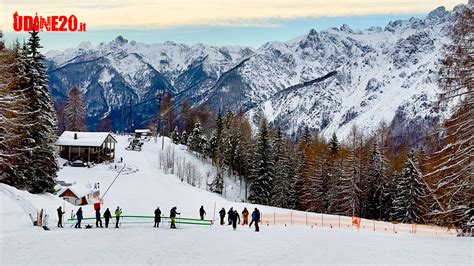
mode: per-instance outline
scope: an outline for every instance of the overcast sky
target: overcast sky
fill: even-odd
[[[171,41],[193,44],[199,42],[218,45],[243,45],[257,47],[268,41],[284,41],[306,33],[313,28],[317,30],[347,24],[353,28],[366,28],[374,25],[384,26],[391,20],[425,16],[428,12],[439,6],[444,6],[451,10],[455,5],[468,2],[459,0],[309,0],[138,0],[134,1],[116,0],[59,0],[55,1],[37,0],[0,0],[0,27],[5,33],[6,41],[10,42],[17,38],[23,39],[25,35],[12,32],[13,14],[16,10],[21,15],[33,15],[37,12],[42,16],[75,14],[79,20],[87,23],[87,32],[62,33],[52,32],[41,34],[45,50],[55,49],[60,50],[76,46],[83,41],[90,41],[95,45],[103,41],[109,41],[118,35],[122,35],[128,39],[147,43]]]

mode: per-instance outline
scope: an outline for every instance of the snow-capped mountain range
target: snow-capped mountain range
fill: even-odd
[[[194,106],[206,103],[214,110],[243,109],[253,122],[263,115],[270,121],[280,125],[291,134],[306,125],[319,130],[326,136],[334,132],[345,137],[354,123],[370,134],[382,120],[401,131],[415,120],[435,120],[440,114],[434,112],[432,106],[438,92],[437,77],[437,63],[442,54],[442,46],[449,42],[449,30],[457,14],[464,7],[460,5],[448,12],[443,6],[435,9],[424,18],[415,18],[390,22],[385,28],[373,27],[363,30],[353,30],[347,25],[322,31],[310,30],[308,34],[286,42],[269,42],[257,49],[235,46],[219,47],[201,44],[191,46],[169,42],[157,44],[146,44],[127,40],[120,36],[114,40],[94,47],[89,43],[83,43],[77,47],[63,52],[51,51],[46,54],[51,89],[56,101],[64,100],[69,89],[76,84],[85,92],[88,107],[89,123],[91,127],[101,118],[107,115],[111,118],[115,129],[127,128],[129,108],[132,104],[134,126],[141,126],[156,113],[156,93],[163,90],[171,92],[177,105],[187,100]]]

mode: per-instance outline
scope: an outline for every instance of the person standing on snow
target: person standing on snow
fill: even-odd
[[[75,228],[81,228],[81,222],[83,218],[83,214],[82,207],[80,207],[76,213],[77,222],[75,226]]]
[[[235,210],[232,216],[232,224],[233,230],[236,230],[237,226],[237,220],[239,225],[240,223],[240,217],[237,211],[238,210]]]
[[[255,209],[252,213],[252,220],[249,226],[250,228],[253,222],[254,223],[255,221],[255,231],[258,232],[259,232],[259,228],[258,224],[260,221],[260,213],[258,209],[256,207]]]
[[[107,227],[108,229],[109,221],[112,217],[111,213],[108,207],[104,213],[105,225],[106,229]]]
[[[62,221],[63,214],[66,212],[63,212],[61,205],[57,210],[58,218],[58,222],[57,227],[63,228]]]
[[[219,211],[220,217],[220,224],[223,225],[224,225],[224,220],[226,213],[225,209],[223,208]]]
[[[179,214],[177,215],[181,214],[177,212],[177,207],[173,207],[170,211],[171,226],[170,228],[176,229],[176,215]]]
[[[159,207],[157,207],[157,208],[154,212],[154,223],[155,221],[154,227],[159,227],[159,223],[161,222],[161,211]]]
[[[116,210],[115,209],[116,224],[115,228],[119,228],[119,221],[122,214],[122,212],[120,208],[118,206]]]
[[[244,210],[242,212],[242,216],[243,220],[242,225],[248,225],[248,219],[249,213],[246,207],[244,207]]]
[[[96,227],[99,227],[99,223],[100,225],[101,229],[102,227],[103,229],[101,217],[100,208],[99,208],[95,210],[96,212]]]
[[[204,209],[202,205],[199,210],[200,215],[200,219],[203,220],[204,220],[204,216],[206,215],[206,211]]]
[[[234,207],[231,207],[228,212],[227,215],[228,213],[228,225],[231,225],[232,223],[232,218],[234,213],[233,208]]]

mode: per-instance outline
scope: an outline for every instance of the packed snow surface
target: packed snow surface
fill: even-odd
[[[51,194],[33,195],[0,183],[0,264],[172,264],[298,264],[342,263],[435,264],[472,264],[474,243],[472,238],[461,238],[372,232],[352,229],[336,229],[300,226],[262,225],[259,234],[246,226],[239,226],[235,232],[230,226],[179,225],[177,230],[170,229],[166,221],[159,228],[153,228],[153,223],[122,223],[121,228],[96,229],[93,220],[83,221],[83,228],[87,224],[94,224],[92,229],[74,229],[71,222],[67,222],[64,228],[56,228],[56,207],[63,206],[67,217],[78,208]],[[226,176],[226,198],[205,191],[207,174],[213,175],[213,167],[187,151],[185,146],[172,144],[166,138],[164,152],[168,147],[175,152],[175,156],[196,165],[198,174],[202,179],[199,185],[193,186],[181,181],[173,174],[165,174],[159,166],[161,142],[150,141],[145,143],[141,152],[125,150],[128,136],[117,136],[117,159],[123,158],[124,163],[101,164],[90,168],[62,167],[58,180],[88,186],[100,183],[101,195],[112,184],[119,170],[124,169],[105,195],[102,212],[108,207],[113,212],[118,205],[122,208],[124,215],[151,215],[158,205],[166,217],[171,207],[177,206],[182,217],[198,218],[198,208],[203,205],[207,212],[206,219],[213,219],[215,205],[217,211],[224,206],[227,210],[232,206],[241,212],[245,205],[251,212],[255,206],[247,203],[237,203],[230,200],[238,200],[242,195],[234,179]],[[50,216],[49,222],[50,232],[31,226],[30,213],[34,214],[38,209],[44,209]],[[92,217],[94,213],[92,205],[83,206],[85,217]],[[264,213],[286,210],[263,206],[257,206]]]
[[[198,227],[187,227],[182,229],[154,228],[151,225],[147,227],[125,227],[118,229],[103,229],[77,230],[69,228],[47,232],[38,230],[2,236],[2,264],[20,263],[49,264],[53,263],[66,264],[75,264],[79,263],[90,264],[104,263],[109,264],[220,264],[328,264],[337,263],[354,264],[358,263],[413,264],[472,264],[472,239],[421,237],[415,237],[407,235],[395,235],[380,233],[366,233],[354,231],[325,229],[311,229],[299,226],[289,227],[265,227],[258,234],[247,228],[240,228],[233,232],[230,226]]]

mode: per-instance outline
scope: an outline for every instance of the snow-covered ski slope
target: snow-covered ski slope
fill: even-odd
[[[53,194],[32,195],[0,183],[0,264],[117,264],[252,264],[279,264],[360,263],[418,264],[425,263],[472,264],[474,244],[471,238],[460,238],[374,232],[361,230],[312,227],[300,225],[286,226],[279,225],[261,226],[261,232],[256,233],[250,228],[240,226],[235,233],[230,226],[207,226],[181,225],[178,230],[170,230],[165,223],[158,229],[152,227],[152,223],[123,223],[121,229],[74,229],[68,223],[63,230],[56,228],[56,208],[63,205],[67,216],[78,207],[64,202]],[[125,215],[151,215],[158,205],[167,217],[172,206],[177,206],[183,217],[197,218],[199,206],[203,205],[207,212],[206,219],[213,219],[214,204],[219,209],[233,207],[241,212],[244,206],[251,211],[255,206],[245,203],[237,203],[180,181],[176,175],[164,174],[159,165],[161,142],[146,142],[141,152],[125,150],[128,136],[117,136],[117,159],[123,156],[124,164],[98,165],[91,168],[62,167],[58,179],[67,182],[92,186],[99,181],[102,195],[113,181],[120,168],[125,164],[125,168],[105,196],[102,211],[109,207],[112,211],[119,205]],[[198,176],[202,177],[201,188],[205,187],[207,174],[213,171],[212,166],[186,151],[184,146],[175,146],[165,139],[165,152],[168,145],[174,146],[175,156],[196,165]],[[51,230],[47,231],[32,226],[28,214],[42,208],[51,216],[49,223]],[[227,178],[227,197],[239,200],[240,191],[231,178]],[[259,206],[263,213],[282,212],[287,211],[271,207]],[[83,207],[86,217],[92,217],[94,212],[91,204]],[[87,221],[82,224],[94,224],[94,221]]]
[[[128,144],[128,136],[115,136],[118,142],[116,149],[116,162],[123,158],[123,163],[100,164],[90,168],[64,167],[60,170],[58,179],[70,183],[82,184],[86,186],[92,186],[99,181],[101,195],[103,195],[122,167],[126,167],[110,188],[103,200],[103,208],[115,209],[117,205],[121,207],[124,215],[152,215],[157,206],[167,215],[172,207],[176,206],[183,217],[190,217],[197,218],[199,214],[198,210],[202,204],[207,212],[206,218],[212,219],[214,204],[218,207],[227,209],[233,206],[241,210],[244,206],[251,207],[247,204],[231,202],[239,200],[240,190],[231,178],[226,178],[226,194],[230,201],[218,195],[205,191],[206,182],[210,183],[216,171],[209,162],[203,160],[186,150],[186,146],[173,144],[169,138],[165,138],[163,151],[161,147],[163,142],[159,138],[156,143],[153,138],[144,144],[141,151],[131,151],[124,149]],[[168,153],[173,153],[176,161],[180,160],[183,165],[188,164],[195,168],[197,179],[195,188],[185,181],[181,181],[175,174],[165,174],[160,165],[160,156],[166,157]],[[85,216],[94,214],[92,206],[85,209]]]

